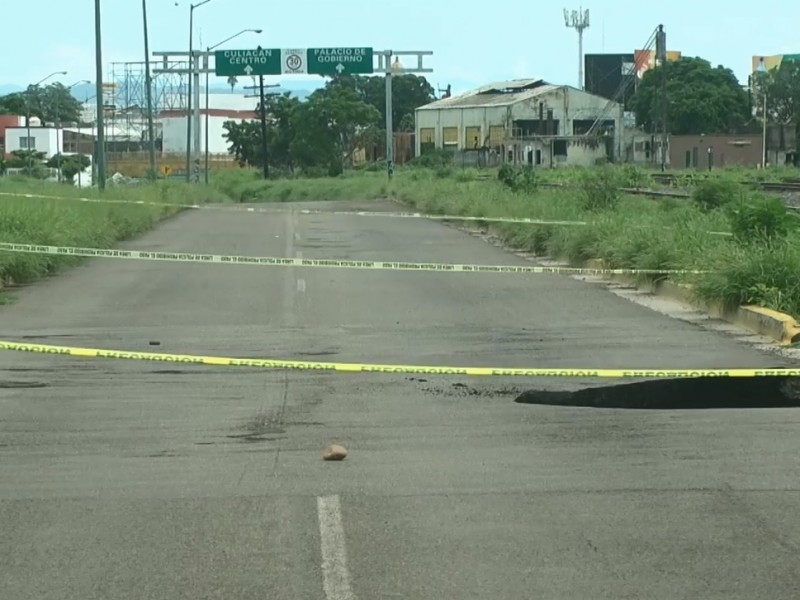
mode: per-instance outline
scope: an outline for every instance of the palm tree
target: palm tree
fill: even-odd
[[[236,76],[229,76],[227,80],[228,85],[230,85],[231,89],[232,93],[233,92],[235,87],[238,82],[238,80]]]

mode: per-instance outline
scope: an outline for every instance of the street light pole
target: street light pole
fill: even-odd
[[[105,139],[104,130],[103,97],[102,43],[101,26],[101,19],[100,0],[95,0],[95,41],[96,63],[96,105],[97,109],[96,170],[98,187],[101,191],[105,189],[106,182],[104,146]]]
[[[149,169],[149,176],[151,180],[156,180],[156,169],[155,146],[153,115],[152,83],[149,54],[149,42],[146,0],[142,0],[142,9],[145,63],[145,76],[148,131]]]
[[[767,92],[765,87],[763,94],[763,120],[762,143],[762,168],[766,168],[767,164]]]
[[[36,83],[28,87],[25,94],[26,104],[26,134],[27,138],[26,142],[26,146],[28,153],[27,159],[28,169],[28,175],[30,175],[32,171],[32,159],[33,157],[31,145],[31,128],[30,123],[31,117],[30,94],[32,89],[36,89],[44,82],[57,75],[66,75],[67,71],[58,71],[50,74]]]
[[[762,169],[766,169],[767,159],[767,83],[768,71],[763,56],[759,61],[759,65],[757,70],[760,74],[761,84],[761,90],[763,98],[762,133],[762,153],[761,162]]]
[[[205,131],[204,135],[205,173],[205,184],[209,185],[209,69],[205,68]],[[245,29],[214,45],[206,48],[207,56],[211,51],[245,33],[251,32],[258,34],[262,33],[262,29]],[[204,66],[208,67],[208,63]]]
[[[63,132],[61,131],[60,116],[60,105],[58,97],[56,97],[55,111],[56,127],[56,161],[57,177],[60,184],[61,180],[61,162],[63,147]],[[67,88],[68,93],[79,84],[90,83],[88,80],[81,80],[74,83]],[[58,136],[60,132],[62,136]]]
[[[186,153],[186,168],[187,182],[191,182],[191,169],[192,139],[192,120],[193,116],[192,109],[192,91],[193,83],[198,86],[200,81],[192,81],[196,78],[199,80],[198,66],[194,55],[193,44],[193,14],[195,9],[211,1],[212,0],[204,0],[196,4],[190,4],[189,35],[189,57],[190,73],[188,78],[187,95],[187,130]]]

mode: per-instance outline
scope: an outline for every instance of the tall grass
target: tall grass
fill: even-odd
[[[213,188],[233,202],[275,202],[359,199],[376,199],[387,195],[387,184],[386,175],[382,173],[366,171],[345,174],[335,178],[325,177],[312,178],[304,177],[264,180],[259,171],[252,169],[241,169],[221,172],[214,176]]]
[[[797,237],[798,220],[789,216],[773,201],[751,192],[740,194],[737,201],[726,201],[732,188],[725,183],[707,185],[696,200],[656,200],[623,194],[590,198],[594,184],[606,191],[615,182],[632,187],[640,185],[645,170],[629,167],[614,173],[607,169],[569,169],[541,172],[526,180],[498,178],[497,170],[400,168],[390,183],[383,172],[362,171],[333,178],[298,178],[263,181],[257,172],[245,169],[217,174],[211,188],[176,185],[111,189],[105,195],[131,199],[154,199],[176,203],[212,201],[275,202],[348,199],[360,201],[391,197],[423,213],[444,214],[477,217],[516,217],[558,221],[581,221],[586,225],[491,224],[493,231],[512,246],[542,255],[566,258],[576,264],[591,258],[603,258],[610,267],[635,269],[708,270],[714,273],[699,275],[679,275],[674,279],[695,284],[698,297],[732,306],[742,303],[756,303],[800,316],[800,242]],[[87,204],[60,201],[0,198],[0,240],[36,243],[103,246],[136,234],[174,211],[168,207]],[[74,258],[0,254],[0,276],[24,281],[44,275],[72,262]],[[52,185],[5,183],[0,179],[0,192],[22,186],[30,193],[37,186],[52,192]],[[538,181],[557,177],[575,184],[561,189],[538,185]],[[714,173],[727,182],[743,176],[743,169]],[[86,192],[58,187],[59,194],[90,195]]]
[[[42,182],[0,178],[0,192],[19,194],[19,196],[0,196],[0,241],[32,244],[101,247],[111,247],[118,241],[132,238],[150,229],[160,220],[177,213],[180,209],[168,205],[202,202],[221,198],[218,193],[174,183],[163,183],[130,187],[110,187],[103,193],[103,197],[134,202],[161,202],[168,206],[137,204],[109,204],[80,202],[70,198],[97,197],[101,194],[96,190],[79,190],[71,186],[50,184]],[[80,258],[74,257],[0,252],[0,282],[29,282],[79,262]],[[54,199],[25,197],[20,194],[38,194],[59,197]]]

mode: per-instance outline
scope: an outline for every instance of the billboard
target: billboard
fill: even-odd
[[[656,65],[656,55],[655,50],[635,50],[634,55],[635,68],[638,79],[641,79],[645,72]],[[677,61],[681,59],[682,53],[679,51],[667,51],[666,55],[667,61]]]
[[[768,72],[778,68],[779,68],[784,61],[800,61],[800,54],[781,54],[777,55],[762,55],[752,56],[752,66],[751,73],[758,73],[762,60]]]
[[[584,56],[585,76],[584,87],[587,92],[612,100],[621,100],[633,93],[634,53],[623,53],[621,54],[588,54]]]

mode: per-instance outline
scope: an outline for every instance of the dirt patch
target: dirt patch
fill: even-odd
[[[267,412],[258,414],[241,426],[243,433],[227,435],[228,438],[247,443],[259,442],[276,441],[280,439],[280,435],[285,433],[285,430],[281,423],[280,419],[277,415]]]
[[[518,403],[579,407],[642,409],[703,409],[800,407],[800,379],[794,377],[774,376],[747,378],[707,377],[653,380],[588,388],[572,391],[531,390],[524,392],[514,400]]]
[[[422,388],[423,392],[437,396],[458,397],[469,397],[473,396],[480,397],[513,396],[519,395],[521,391],[519,388],[509,387],[494,387],[479,388],[468,385],[464,383],[453,383],[446,386],[430,386]]]

